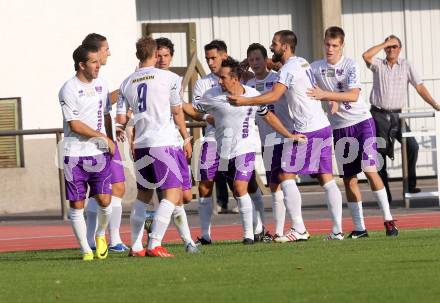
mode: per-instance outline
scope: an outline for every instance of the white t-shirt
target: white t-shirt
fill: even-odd
[[[176,146],[175,125],[171,121],[171,106],[181,106],[181,98],[179,94],[180,88],[180,83],[179,76],[172,72],[151,67],[144,67],[131,74],[121,85],[119,97],[117,105],[117,114],[125,114],[128,108],[133,109],[135,126],[136,130],[135,135],[135,148],[157,147],[164,146]]]
[[[78,120],[95,130],[106,135],[104,120],[104,113],[108,100],[108,91],[107,84],[100,78],[94,80],[90,83],[85,83],[81,81],[75,76],[66,82],[62,87],[59,93],[59,100],[62,110],[63,115],[64,143],[64,156],[72,156],[76,157],[83,156],[91,156],[101,154],[107,150],[105,144],[100,140],[85,137],[72,131],[68,123],[69,121]]]
[[[357,64],[354,60],[348,58],[342,57],[340,61],[334,65],[329,64],[326,59],[322,60],[316,61],[311,64],[314,76],[319,87],[324,90],[338,92],[345,92],[355,88],[361,89],[359,66]],[[358,100],[355,102],[338,102],[339,107],[337,112],[334,114],[329,113],[328,116],[333,129],[338,129],[351,126],[361,122],[371,117],[368,105],[365,102],[361,90]]]
[[[195,107],[199,102],[206,91],[218,85],[219,77],[212,73],[208,74],[208,75],[197,80],[193,90],[193,98],[192,103]],[[208,123],[206,127],[204,136],[206,141],[215,141],[215,127]]]
[[[217,151],[221,158],[227,159],[231,159],[240,155],[252,152],[256,152],[258,145],[254,124],[255,124],[255,114],[263,115],[267,114],[268,110],[266,106],[232,106],[227,99],[229,92],[224,92],[220,86],[216,86],[207,91],[195,106],[197,111],[211,114],[214,118],[216,124],[215,131],[215,141],[217,141]],[[247,86],[243,86],[245,90],[244,97],[252,97],[260,95],[259,91]]]
[[[288,130],[292,132],[293,130],[293,121],[289,113],[289,109],[287,104],[284,98],[283,99],[271,104],[267,105],[268,110],[272,111],[279,119],[286,128]],[[255,78],[252,79],[247,82],[246,85],[256,89],[259,93],[263,94],[267,92],[272,90],[273,85],[278,82],[278,73],[271,70],[265,78],[266,79],[259,80]],[[261,117],[257,115],[256,117],[256,121],[259,131],[261,143],[262,146],[274,145],[265,142],[268,134],[276,133],[276,138],[283,138],[283,136],[278,133],[268,124]]]
[[[304,58],[294,56],[289,58],[279,71],[279,78],[278,82],[286,86],[287,90],[280,99],[279,102],[284,98],[288,105],[290,113],[293,119],[293,125],[295,131],[302,132],[311,132],[330,126],[330,124],[321,106],[321,102],[313,99],[307,96],[307,89],[312,88],[314,83],[313,73],[309,64]]]

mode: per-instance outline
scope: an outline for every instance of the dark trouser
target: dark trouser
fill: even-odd
[[[215,180],[217,203],[219,205],[223,208],[227,209],[229,197],[228,192],[228,188],[227,181],[225,177],[222,173],[217,173],[214,180]]]
[[[377,135],[385,140],[386,144],[386,148],[378,148],[378,152],[382,155],[384,162],[383,166],[378,172],[385,186],[390,203],[393,200],[389,188],[386,156],[388,156],[392,159],[394,159],[394,155],[393,151],[394,147],[394,140],[397,139],[401,144],[402,140],[401,123],[397,112],[388,112],[372,107],[371,112],[375,123]],[[419,147],[417,142],[414,137],[407,137],[406,140],[407,146],[408,168],[408,182],[410,190],[416,188],[416,165]],[[408,126],[405,122],[405,127],[406,131],[410,131]]]

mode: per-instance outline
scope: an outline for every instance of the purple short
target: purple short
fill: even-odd
[[[284,144],[282,154],[282,172],[307,175],[323,174],[324,173],[332,174],[332,130],[330,126],[317,130],[317,131],[301,133],[307,136],[307,144],[302,144],[287,142]],[[299,134],[301,132],[294,132],[295,134]]]
[[[278,144],[276,145],[263,147],[263,157],[264,165],[266,169],[266,177],[268,184],[281,184],[279,177],[280,173],[282,172],[281,167],[282,152],[283,148],[283,144]]]
[[[125,181],[124,166],[122,165],[122,161],[117,142],[113,142],[115,143],[115,152],[113,158],[111,162],[111,174],[112,172],[111,182],[112,184],[116,183],[123,182]]]
[[[200,174],[201,181],[212,181],[215,177],[218,169],[219,163],[219,156],[217,152],[217,142],[213,141],[207,141],[202,144],[200,160],[199,166]]]
[[[183,184],[182,188],[185,192],[185,190],[190,190],[192,187],[192,182],[190,172],[190,170],[188,166],[188,163],[183,150],[181,147],[177,147],[176,150],[177,155],[177,159],[180,170],[183,180]]]
[[[249,182],[253,174],[255,166],[255,153],[246,153],[233,158],[228,161],[228,171],[222,171],[223,175],[228,179],[233,181],[238,180],[245,181]]]
[[[86,199],[87,189],[87,184],[90,188],[89,196],[93,196],[99,194],[111,194],[111,157],[109,153],[99,154],[101,155],[78,157],[64,156],[64,169],[66,192],[66,199],[70,201],[80,201]]]
[[[137,185],[137,188],[145,190],[158,188],[162,190],[173,188],[181,188],[183,181],[177,158],[177,148],[173,146],[164,146],[162,147],[139,148],[135,149],[135,169]]]
[[[368,168],[372,168],[376,171],[377,161],[377,149],[375,124],[373,119],[370,118],[352,126],[334,130],[333,133],[334,139],[336,160],[338,165],[338,169],[341,176],[346,177],[350,177],[356,175],[364,170],[368,171]]]

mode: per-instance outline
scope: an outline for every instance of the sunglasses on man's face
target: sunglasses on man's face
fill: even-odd
[[[397,45],[391,45],[393,46],[386,47],[386,50],[392,49],[396,49],[400,47]]]

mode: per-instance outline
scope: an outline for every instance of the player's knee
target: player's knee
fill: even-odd
[[[192,199],[192,194],[191,190],[187,190],[183,191],[183,203],[186,204],[190,203]]]
[[[122,198],[124,196],[125,192],[125,183],[123,182],[120,182],[112,184],[112,195],[117,197]]]
[[[199,193],[200,197],[209,197],[212,195],[213,185],[213,181],[207,181],[209,182],[201,181],[198,188],[199,189]]]
[[[234,184],[234,196],[237,197],[241,197],[247,194],[248,193],[247,188],[247,184],[236,184],[238,183]]]
[[[99,206],[104,207],[108,207],[110,205],[111,201],[111,195],[103,194],[99,194],[101,195],[96,195],[95,198]]]

